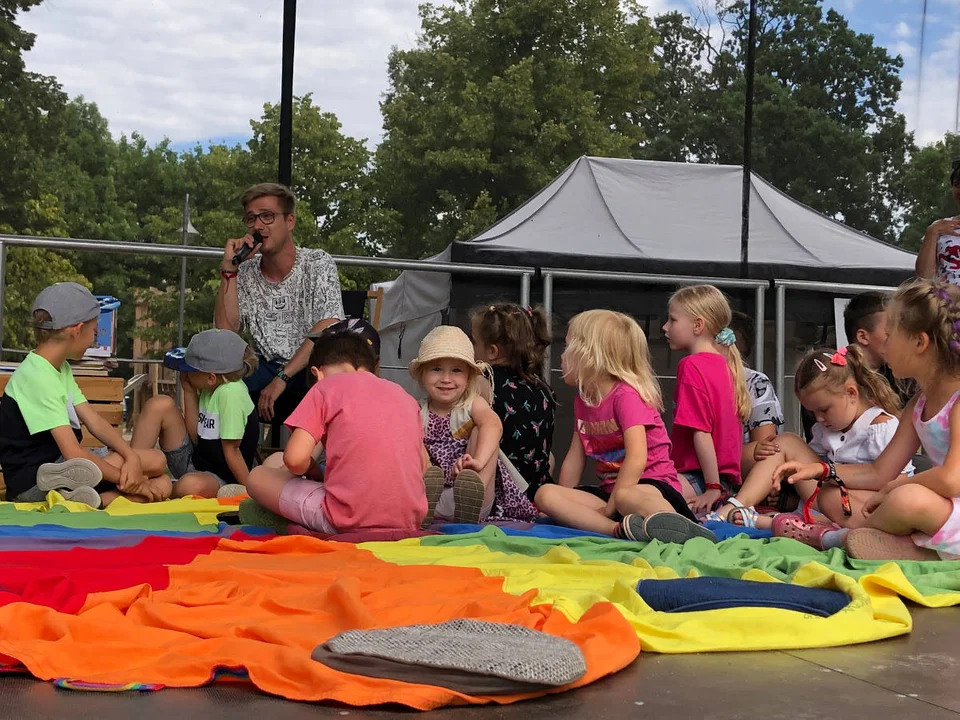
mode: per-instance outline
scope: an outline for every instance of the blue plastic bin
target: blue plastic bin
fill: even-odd
[[[117,331],[117,312],[121,303],[117,298],[107,295],[96,295],[100,308],[100,313],[96,338],[92,347],[111,355],[116,354]]]

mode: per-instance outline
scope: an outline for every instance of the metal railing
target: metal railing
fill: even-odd
[[[6,283],[6,251],[8,246],[46,248],[54,250],[66,250],[89,251],[137,255],[154,255],[184,258],[220,259],[224,255],[221,248],[186,245],[111,241],[91,239],[62,238],[0,234],[0,340],[3,336],[3,313]],[[399,270],[408,270],[488,276],[512,277],[520,279],[519,303],[524,306],[529,305],[531,277],[536,273],[536,269],[532,267],[440,262],[417,260],[332,255],[338,266],[350,266]],[[182,337],[184,324],[184,306],[181,301],[178,314],[178,337]]]
[[[337,265],[358,267],[520,278],[519,303],[524,306],[530,305],[531,278],[539,272],[542,276],[543,303],[548,323],[552,323],[555,280],[585,280],[647,285],[682,285],[707,283],[718,287],[753,290],[755,294],[755,320],[754,366],[762,372],[764,364],[765,293],[772,283],[762,280],[581,270],[576,269],[489,265],[467,263],[333,255]],[[3,312],[6,281],[6,250],[8,246],[101,252],[140,255],[154,255],[184,258],[220,259],[224,253],[221,248],[173,244],[163,244],[0,234],[0,339],[3,334]],[[772,284],[775,295],[775,363],[774,382],[778,397],[784,398],[786,373],[786,291],[790,290],[843,295],[851,295],[867,291],[893,292],[896,287],[787,280],[774,280]],[[182,302],[178,318],[178,335],[182,336],[184,319]],[[551,370],[549,348],[545,368]],[[129,360],[137,362],[152,362],[148,360]]]
[[[723,288],[752,289],[755,294],[755,326],[754,363],[759,371],[763,366],[764,357],[763,336],[765,313],[765,294],[770,285],[768,281],[743,279],[702,277],[677,275],[597,271],[549,268],[542,270],[543,282],[543,303],[545,312],[552,331],[553,299],[554,280],[558,279],[602,281],[646,285],[689,285],[705,283]],[[552,359],[549,347],[545,359],[545,368],[549,373]]]

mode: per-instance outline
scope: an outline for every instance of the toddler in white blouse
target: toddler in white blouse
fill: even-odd
[[[803,357],[796,374],[795,388],[800,403],[816,417],[810,445],[797,435],[785,434],[776,439],[776,454],[758,463],[746,478],[740,492],[728,501],[733,509],[728,516],[729,521],[739,520],[744,525],[773,530],[775,536],[792,538],[822,548],[825,533],[838,527],[853,527],[865,519],[860,509],[867,498],[880,488],[880,481],[871,465],[893,438],[898,426],[899,405],[897,397],[885,379],[870,368],[858,345],[836,351],[816,350]],[[794,485],[804,502],[802,515],[782,514],[772,518],[760,517],[750,505],[766,496],[773,485],[785,479]],[[821,486],[841,491],[831,491],[818,498]],[[818,509],[829,521],[813,516],[812,509]],[[902,472],[912,475],[913,467],[909,462]]]

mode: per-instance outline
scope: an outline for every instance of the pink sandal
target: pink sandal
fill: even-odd
[[[774,516],[772,531],[773,537],[788,538],[793,539],[819,550],[823,550],[822,541],[823,535],[829,531],[839,529],[839,526],[813,523],[808,523],[798,516],[790,513],[782,513]]]

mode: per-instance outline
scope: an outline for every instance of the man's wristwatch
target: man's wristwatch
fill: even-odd
[[[276,377],[280,379],[285,383],[287,383],[290,381],[290,377],[285,373],[283,369],[279,369],[276,374]]]

